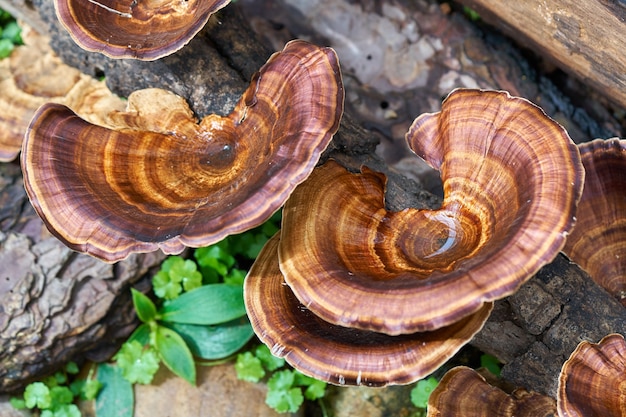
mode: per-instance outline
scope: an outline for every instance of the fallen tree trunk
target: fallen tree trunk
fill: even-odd
[[[504,0],[459,0],[459,2],[475,9],[484,20],[528,47],[539,52],[565,70],[587,83],[592,85],[604,96],[622,107],[626,107],[626,56],[624,52],[626,48],[626,8],[623,2],[599,0],[575,1],[577,0],[554,1],[532,0],[512,3]]]

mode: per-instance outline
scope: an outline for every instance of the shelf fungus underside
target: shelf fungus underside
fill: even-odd
[[[215,243],[228,235],[244,231],[261,224],[280,208],[296,186],[308,176],[337,129],[343,110],[343,88],[336,54],[329,48],[321,48],[302,41],[292,41],[267,61],[229,116],[208,115],[198,124],[183,99],[161,90],[141,90],[129,96],[128,111],[110,113],[108,123],[118,127],[114,129],[90,124],[62,105],[46,104],[38,110],[27,132],[22,153],[22,162],[26,189],[33,205],[52,233],[73,249],[113,262],[135,252],[148,252],[161,249],[166,253],[179,253],[186,246],[198,247]]]

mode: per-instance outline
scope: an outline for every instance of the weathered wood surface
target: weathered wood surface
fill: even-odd
[[[617,103],[622,107],[626,107],[626,5],[623,1],[601,0],[531,0],[515,2],[503,0],[458,0],[459,2],[476,10],[484,20],[533,50],[540,52],[559,66],[585,82],[594,86],[601,94]]]
[[[538,103],[551,115],[564,124],[579,141],[619,135],[619,122],[611,118],[609,112],[601,112],[599,122],[583,109],[575,106],[550,81],[538,74],[512,45],[496,34],[485,35],[458,14],[443,11],[436,2],[421,1],[415,2],[384,2],[399,9],[418,28],[415,36],[407,37],[407,43],[425,40],[437,47],[436,53],[423,61],[423,71],[427,71],[428,82],[407,91],[388,91],[383,94],[362,83],[344,65],[346,85],[348,114],[325,157],[333,156],[347,166],[355,168],[364,163],[390,174],[389,207],[397,209],[408,206],[432,207],[437,199],[426,194],[417,183],[397,174],[394,170],[409,166],[403,173],[408,176],[415,174],[415,158],[400,149],[403,129],[419,113],[437,110],[441,99],[452,88],[473,85],[485,88],[505,89]],[[240,3],[231,5],[218,14],[192,42],[176,54],[155,62],[112,61],[98,54],[86,53],[75,46],[57,23],[50,0],[40,0],[33,3],[48,24],[54,47],[65,60],[89,74],[105,75],[109,87],[123,96],[146,86],[167,88],[185,97],[200,118],[211,112],[227,114],[247,84],[250,75],[264,63],[272,49],[258,39],[239,12]],[[622,313],[604,292],[590,289],[581,283],[565,284],[569,276],[584,277],[577,267],[561,260],[553,266],[556,270],[533,278],[518,295],[500,303],[496,312],[475,343],[506,361],[505,376],[511,381],[530,389],[552,393],[560,363],[581,339],[598,341],[600,333],[614,331],[626,334],[623,320],[604,325],[604,316],[619,317]],[[259,2],[255,16],[262,17],[264,9],[283,28],[277,31],[284,37],[299,36],[298,30],[311,23],[309,19],[293,20],[284,2]],[[376,2],[365,1],[361,10],[389,21],[382,21],[387,26],[396,24],[390,15],[385,16]],[[582,307],[573,303],[586,297],[585,318],[577,318],[574,313]],[[384,161],[373,151],[379,138],[385,144]],[[537,306],[537,295],[540,290],[552,294]],[[588,308],[590,304],[607,306],[604,310]],[[371,130],[359,126],[350,115],[354,116]],[[11,224],[26,224],[14,219]],[[518,343],[502,343],[518,339]],[[22,226],[17,233],[26,233]],[[315,30],[311,24],[309,35]],[[6,233],[14,226],[7,226]]]
[[[130,296],[129,286],[138,283],[151,266],[157,265],[163,258],[162,254],[135,255],[115,265],[103,263],[89,256],[74,253],[49,234],[28,203],[21,181],[21,173],[18,164],[0,164],[0,393],[18,388],[30,380],[55,370],[70,360],[80,360],[84,358],[105,359],[115,351],[137,324]]]

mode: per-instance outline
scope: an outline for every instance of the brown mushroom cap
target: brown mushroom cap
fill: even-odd
[[[101,53],[112,58],[131,58],[143,60],[154,60],[170,54],[180,49],[187,43],[204,27],[211,15],[228,4],[231,0],[196,0],[176,1],[166,0],[146,1],[124,0],[91,1],[75,0],[55,0],[54,3],[58,18],[76,43],[82,48],[88,51]]]
[[[557,255],[574,220],[574,210],[581,193],[583,172],[578,151],[563,129],[527,100],[510,97],[507,93],[475,90],[456,90],[445,100],[440,113],[422,115],[416,119],[407,136],[410,147],[441,173],[444,189],[444,201],[440,210],[405,209],[399,212],[386,211],[384,201],[385,180],[382,175],[366,170],[360,175],[351,174],[332,162],[315,172],[293,194],[285,205],[279,254],[281,271],[299,301],[327,322],[395,335],[435,329],[452,323],[478,310],[484,303],[510,295],[539,269]]]
[[[626,343],[622,334],[612,334],[603,338],[599,343],[581,342],[563,366],[559,379],[557,404],[560,417],[617,417],[626,415]]]
[[[33,205],[52,233],[73,249],[110,261],[122,259],[132,252],[146,252],[161,249],[167,253],[178,253],[186,246],[205,246],[258,225],[269,218],[284,202],[298,183],[302,182],[314,167],[338,127],[343,108],[343,89],[336,54],[330,48],[321,48],[302,41],[291,41],[283,50],[270,58],[229,116],[208,115],[198,124],[183,99],[159,90],[138,91],[129,97],[128,112],[109,115],[108,122],[119,127],[110,129],[88,123],[64,106],[49,104],[39,109],[28,130],[22,154],[22,162],[26,189]]]
[[[478,373],[472,369],[460,366],[452,369],[446,373],[431,394],[428,401],[427,417],[519,417],[556,417],[557,410],[555,401],[550,397],[520,389],[508,394],[500,389],[491,385]]]
[[[599,139],[578,145],[586,173],[583,193],[577,209],[577,223],[568,238],[563,251],[573,261],[579,265],[600,285],[617,298],[626,306],[626,140],[615,139],[605,140]]]
[[[306,375],[334,384],[345,385],[383,386],[393,384],[408,384],[431,373],[451,357],[480,330],[491,312],[492,304],[486,304],[476,313],[449,326],[430,332],[394,336],[337,326],[325,322],[316,316],[298,301],[283,280],[278,264],[277,251],[279,238],[277,234],[265,245],[248,274],[244,284],[244,298],[248,315],[256,334],[271,350],[274,355],[285,358],[288,363]]]
[[[15,48],[10,57],[0,60],[0,133],[0,161],[5,162],[14,160],[21,150],[24,134],[35,111],[44,103],[53,102],[66,104],[83,117],[95,123],[102,122],[100,115],[115,110],[122,110],[125,104],[121,99],[108,90],[104,83],[96,80],[63,63],[51,50],[47,39],[28,27],[24,27],[22,34],[25,44]]]

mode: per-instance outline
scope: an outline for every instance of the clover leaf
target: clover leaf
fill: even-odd
[[[151,347],[143,347],[136,339],[123,344],[119,351],[114,357],[122,371],[122,375],[131,383],[149,384],[152,380],[159,367],[159,358],[155,350]]]

